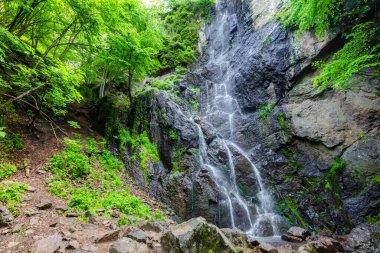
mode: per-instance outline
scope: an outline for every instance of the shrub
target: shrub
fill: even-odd
[[[0,202],[1,202],[6,205],[9,210],[14,216],[18,216],[20,213],[18,207],[18,202],[19,204],[22,200],[22,193],[26,191],[28,186],[25,184],[20,183],[16,182],[9,182],[5,183],[0,183]]]
[[[63,152],[59,154],[55,154],[51,159],[52,172],[55,174],[53,178],[47,180],[49,192],[57,196],[67,199],[70,207],[80,212],[87,211],[95,213],[97,209],[107,209],[105,210],[117,209],[123,213],[123,217],[133,216],[137,219],[151,220],[150,208],[140,199],[130,194],[121,174],[124,168],[122,162],[116,158],[107,150],[99,150],[97,142],[93,139],[87,139],[83,142],[76,140],[65,139],[66,146]],[[79,156],[81,160],[84,157],[89,168],[86,177],[69,177],[73,170],[71,159]],[[119,224],[127,224],[127,218],[119,220]],[[81,152],[86,148],[86,154]],[[82,216],[81,220],[86,220]]]
[[[9,177],[15,173],[16,173],[17,169],[17,167],[15,165],[6,163],[4,164],[0,164],[0,179],[4,179]]]

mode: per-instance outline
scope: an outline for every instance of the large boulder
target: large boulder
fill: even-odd
[[[298,253],[344,253],[344,250],[342,245],[337,241],[331,238],[325,237],[320,237],[319,239],[309,242],[299,248]]]
[[[373,225],[365,224],[361,224],[353,229],[346,237],[345,251],[348,253],[359,253],[376,252],[380,252],[380,227]]]
[[[13,216],[5,206],[0,203],[0,227],[4,227],[9,225],[13,220],[14,219]]]
[[[308,231],[302,228],[298,227],[291,227],[286,233],[282,235],[281,239],[285,241],[296,242],[301,242],[305,240],[310,234]]]
[[[235,252],[234,247],[230,241],[226,237],[216,226],[207,223],[207,222],[204,218],[201,217],[195,218],[181,224],[170,227],[168,231],[161,237],[161,242],[164,252],[176,253],[185,252],[199,253],[204,252],[215,252],[226,253]]]
[[[119,240],[111,245],[109,251],[109,253],[147,253],[149,252],[148,248],[146,244],[140,243],[130,238],[128,238],[124,237]]]
[[[30,253],[53,253],[57,251],[61,245],[63,239],[62,235],[59,234],[55,234],[48,237],[47,237],[35,242],[32,246],[30,250]]]

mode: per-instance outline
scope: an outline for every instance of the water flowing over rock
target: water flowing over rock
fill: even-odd
[[[299,226],[326,229],[340,233],[347,233],[354,225],[363,222],[367,216],[376,216],[380,207],[380,184],[376,176],[380,171],[379,156],[380,96],[380,82],[376,80],[361,80],[357,87],[345,93],[331,90],[319,91],[313,84],[313,78],[320,74],[320,70],[313,70],[309,65],[315,60],[330,56],[342,43],[339,34],[339,27],[322,38],[318,38],[311,32],[307,32],[298,37],[285,29],[274,17],[281,9],[283,1],[275,0],[264,1],[218,0],[212,18],[203,29],[205,37],[200,58],[181,82],[179,97],[152,89],[136,97],[136,105],[132,112],[118,112],[120,121],[128,126],[139,124],[149,130],[151,140],[157,145],[161,161],[149,170],[148,177],[130,160],[127,167],[133,176],[155,196],[171,206],[181,220],[201,216],[220,227],[237,228],[255,237],[279,236],[289,228],[280,212]],[[331,168],[338,156],[345,160],[345,166],[332,173]],[[194,100],[199,100],[199,111],[192,108]],[[171,138],[167,131],[175,131],[178,135],[176,139]],[[192,88],[200,88],[200,95],[193,95]],[[270,109],[265,113],[260,105]],[[173,101],[183,100],[179,105]]]

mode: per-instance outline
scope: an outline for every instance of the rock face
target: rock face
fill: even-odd
[[[3,227],[8,226],[13,220],[14,219],[12,214],[11,214],[7,208],[0,203],[0,228]]]
[[[179,217],[186,220],[192,217],[202,216],[221,227],[231,226],[230,214],[226,212],[228,204],[226,194],[219,190],[212,174],[208,169],[200,167],[198,130],[194,122],[200,125],[207,147],[207,154],[211,164],[218,168],[220,175],[230,175],[229,154],[233,161],[238,191],[250,205],[250,212],[253,220],[256,212],[254,207],[257,203],[258,183],[247,158],[252,160],[260,172],[264,182],[271,189],[278,208],[292,222],[305,227],[324,228],[341,233],[347,233],[355,225],[364,221],[366,217],[377,215],[380,208],[380,184],[378,177],[380,170],[380,82],[376,80],[360,80],[356,87],[347,92],[329,90],[319,91],[313,85],[313,78],[320,74],[320,70],[312,70],[309,65],[316,59],[330,56],[342,42],[339,38],[339,27],[318,39],[311,31],[297,37],[284,29],[274,17],[280,10],[283,0],[260,1],[220,0],[216,4],[214,19],[205,26],[206,45],[202,50],[202,57],[178,86],[179,97],[152,89],[138,95],[132,110],[123,110],[110,98],[104,100],[101,106],[100,118],[110,126],[122,126],[149,132],[151,141],[158,147],[161,162],[152,165],[147,174],[143,173],[137,164],[132,163],[129,152],[120,155],[127,163],[127,168],[140,184],[146,186],[150,193],[170,205]],[[234,98],[229,109],[237,112],[230,122],[226,122],[224,113],[215,113],[204,118],[208,111],[207,100],[221,80],[226,80],[233,85],[224,89]],[[234,147],[223,143],[223,139],[233,134],[233,141],[247,153],[247,157],[242,156]],[[246,223],[245,209],[235,211],[236,222],[240,224]],[[258,106],[274,103],[274,108],[265,114]],[[337,170],[330,170],[338,162],[337,156],[345,160]],[[191,107],[199,99],[200,111],[196,113]],[[231,205],[237,206],[239,198],[231,198]],[[201,89],[200,95],[192,93],[191,88]],[[224,103],[216,103],[213,107],[223,107]],[[226,145],[232,153],[227,152]]]
[[[165,233],[161,239],[161,242],[164,252],[171,252],[175,253],[184,252],[192,252],[196,253],[205,252],[235,252],[233,245],[231,243],[218,228],[212,225],[208,224],[204,218],[194,218],[186,222],[172,227],[171,227],[169,231]]]

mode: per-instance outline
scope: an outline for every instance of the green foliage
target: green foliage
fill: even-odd
[[[197,53],[197,45],[199,38],[198,33],[203,23],[209,19],[213,5],[216,0],[169,0],[168,5],[169,11],[163,15],[166,30],[168,34],[164,41],[164,46],[159,55],[159,59],[162,65],[163,70],[175,68],[177,66],[185,66],[194,61]]]
[[[280,113],[276,115],[276,118],[279,124],[279,125],[283,131],[284,130],[289,129],[291,126],[287,119],[286,118],[285,114],[284,113]]]
[[[308,228],[310,227],[304,220],[298,208],[298,199],[295,199],[290,197],[286,197],[284,203],[285,203],[285,207],[291,212],[286,212],[284,213],[286,217],[288,217],[292,224],[301,224],[303,227]]]
[[[99,150],[97,142],[89,137],[86,141],[80,142],[76,140],[66,140],[67,146],[61,154],[55,154],[51,160],[55,160],[54,156],[65,157],[65,152],[69,151],[70,156],[72,152],[83,155],[82,150],[86,150],[87,160],[89,163],[89,170],[86,177],[72,178],[69,177],[72,169],[70,164],[63,166],[54,162],[52,163],[61,167],[60,170],[53,170],[54,176],[47,180],[49,192],[57,196],[69,200],[69,206],[79,212],[88,211],[95,213],[97,209],[104,209],[109,212],[112,209],[117,209],[122,213],[122,217],[134,216],[137,219],[151,220],[151,210],[142,200],[130,194],[127,186],[122,177],[121,172],[125,170],[123,164],[117,159],[107,150]],[[118,223],[122,224],[123,220]]]
[[[155,210],[154,213],[154,217],[159,220],[161,221],[165,221],[166,219],[166,218],[162,213],[160,210]]]
[[[186,152],[187,152],[187,148],[184,147],[180,148],[176,148],[178,147],[174,148],[172,160],[172,169],[170,173],[180,172],[182,171],[180,162],[183,158]]]
[[[271,111],[275,108],[275,104],[271,104],[273,103],[266,105],[260,105],[259,108],[259,118],[263,120],[267,120],[269,116]]]
[[[0,183],[0,202],[6,205],[9,210],[14,216],[18,216],[20,213],[18,208],[18,204],[22,201],[22,193],[26,191],[28,186],[25,184],[20,183],[16,182],[3,182],[5,183]]]
[[[7,137],[6,136],[6,132],[4,130],[7,128],[5,127],[0,127],[0,139]]]
[[[66,146],[61,154],[57,154],[53,155],[51,159],[50,158],[51,169],[53,173],[58,175],[70,177],[72,179],[78,179],[85,176],[89,174],[91,169],[88,158],[82,150],[82,147],[79,141],[66,138],[64,140]]]
[[[4,179],[9,177],[15,173],[17,172],[17,167],[15,165],[7,163],[3,163],[5,164],[0,164],[0,179]]]
[[[331,22],[335,22],[340,18],[335,16],[335,15],[342,5],[344,1],[340,0],[289,0],[283,13],[280,14],[279,17],[285,26],[298,29],[297,31],[299,35],[300,34],[305,31],[315,29],[318,36],[323,36],[325,32],[330,26]]]
[[[24,145],[20,135],[16,133],[12,133],[5,136],[4,138],[0,139],[0,144],[4,151],[8,153],[17,150],[22,150],[24,147]]]
[[[333,57],[332,61],[328,62],[317,62],[313,65],[323,69],[322,73],[314,79],[314,85],[318,87],[321,90],[325,89],[331,86],[335,89],[342,89],[346,90],[352,87],[356,83],[351,81],[350,80],[354,74],[361,74],[376,77],[380,77],[380,73],[379,71],[371,73],[362,73],[362,71],[372,67],[380,66],[380,46],[379,42],[380,34],[380,29],[376,24],[369,22],[361,24],[355,26],[350,34],[346,35],[347,42],[342,49],[337,52]]]
[[[335,178],[336,174],[346,166],[345,161],[341,158],[339,157],[335,158],[335,159],[333,164],[329,171],[326,173],[325,178],[325,187],[326,189],[330,189],[332,188],[332,184],[334,184],[336,179]]]
[[[180,66],[177,66],[174,72],[167,76],[168,77],[155,78],[152,80],[151,87],[156,88],[160,90],[170,91],[174,91],[174,90],[176,86],[175,85],[182,81],[185,74],[187,70],[188,69]]]
[[[132,136],[128,129],[124,129],[120,131],[118,138],[120,142],[120,149],[123,150],[127,146],[132,153],[131,159],[134,161],[138,161],[144,174],[148,179],[148,170],[151,163],[155,161],[159,161],[159,157],[158,150],[155,144],[151,143],[148,133],[145,131],[141,134],[136,134]]]
[[[341,50],[334,54],[331,60],[327,62],[320,61],[314,63],[314,67],[322,68],[322,72],[314,81],[314,85],[318,86],[319,90],[324,90],[331,86],[335,89],[342,89],[346,90],[352,88],[355,84],[360,82],[360,80],[353,81],[352,78],[355,75],[368,78],[380,78],[380,72],[377,70],[368,71],[369,69],[380,66],[380,31],[378,23],[370,22],[358,23],[345,35],[345,39],[348,41]],[[339,0],[325,0],[321,1],[317,0],[290,0],[287,4],[284,12],[279,16],[285,26],[297,29],[298,36],[305,31],[314,30],[320,38],[331,26],[337,25],[344,20],[358,20],[358,18],[368,12],[370,1],[363,0],[355,3],[356,8],[348,8],[344,6],[345,1]]]
[[[376,214],[378,215],[372,216],[368,216],[366,217],[366,221],[373,224],[380,225],[380,213]]]
[[[169,138],[174,141],[177,141],[178,139],[178,135],[176,131],[170,128],[168,131]]]
[[[67,122],[72,128],[76,129],[80,129],[81,127],[77,122],[73,121],[67,121]]]

